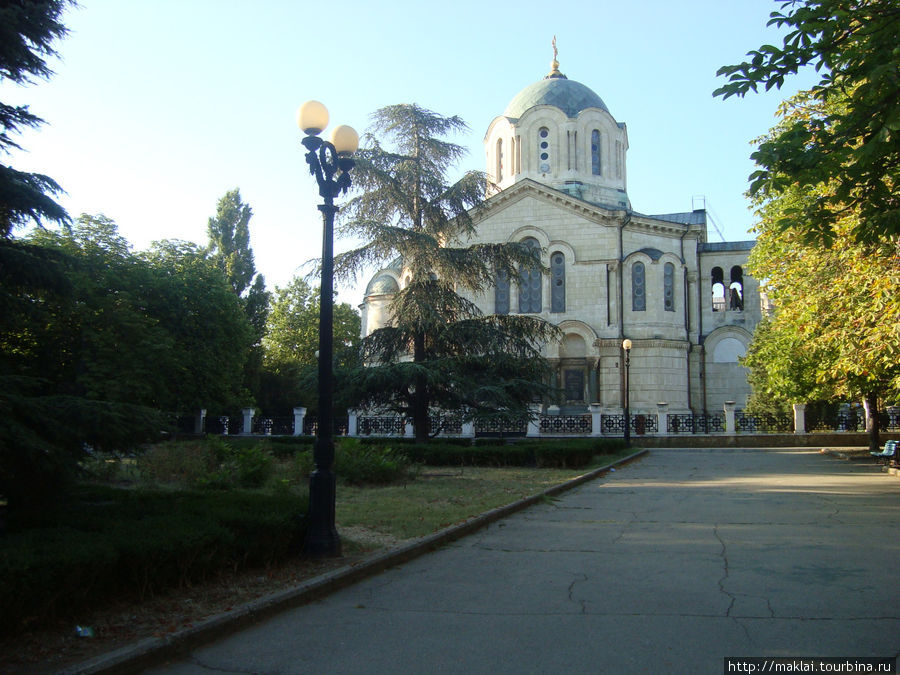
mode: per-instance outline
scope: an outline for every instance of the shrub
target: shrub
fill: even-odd
[[[126,490],[92,487],[53,508],[18,511],[10,517],[8,533],[0,542],[0,632],[14,632],[116,597],[140,598],[174,585],[195,582],[226,567],[235,569],[272,563],[298,553],[306,531],[301,515],[307,511],[306,498],[290,494],[272,495],[231,492],[195,492],[177,493],[155,490]]]
[[[216,469],[220,460],[219,456],[222,449],[217,443],[204,440],[192,440],[194,441],[171,442],[156,444],[146,449],[137,459],[138,471],[145,482],[153,484],[175,484],[183,486],[192,486],[205,479]]]
[[[221,489],[236,487],[254,488],[264,485],[272,473],[273,459],[264,442],[255,441],[235,443],[216,437],[207,439],[164,443],[151,446],[138,460],[138,466],[145,481],[154,484],[174,484],[189,488],[197,487]]]
[[[343,438],[336,443],[335,462],[335,472],[341,481],[351,484],[387,484],[407,481],[415,476],[412,464],[406,454],[394,450],[390,447],[364,444],[353,438]]]

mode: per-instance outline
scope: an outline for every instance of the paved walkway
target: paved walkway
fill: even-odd
[[[722,673],[726,656],[896,656],[900,650],[900,481],[871,465],[844,461],[807,449],[799,450],[655,450],[642,460],[570,492],[557,501],[528,509],[444,548],[194,652],[186,660],[155,672],[186,673],[230,672],[277,673]]]

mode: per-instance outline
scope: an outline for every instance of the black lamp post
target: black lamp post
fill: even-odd
[[[319,193],[324,203],[318,206],[323,215],[323,238],[321,268],[318,380],[319,409],[316,439],[314,447],[314,469],[310,477],[308,526],[304,547],[305,554],[316,557],[341,556],[341,542],[335,526],[335,490],[333,422],[333,231],[334,217],[338,209],[334,205],[334,199],[351,186],[350,171],[354,164],[350,156],[358,147],[358,134],[349,126],[341,125],[332,130],[330,142],[324,141],[318,136],[328,124],[328,112],[324,105],[316,101],[308,101],[300,107],[297,117],[299,126],[307,134],[301,142],[307,150],[306,160],[319,186]]]
[[[632,348],[632,340],[625,338],[622,343],[622,347],[625,355],[624,362],[624,416],[625,420],[624,433],[624,439],[626,447],[630,447],[631,443],[630,408],[630,352]]]

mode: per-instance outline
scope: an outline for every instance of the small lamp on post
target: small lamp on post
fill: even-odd
[[[332,130],[330,141],[323,141],[318,135],[327,127],[329,116],[326,107],[318,101],[308,101],[299,108],[297,115],[298,125],[306,135],[301,142],[307,150],[306,158],[311,174],[315,176],[323,202],[318,208],[323,215],[323,237],[321,269],[318,381],[319,412],[314,453],[314,469],[310,477],[308,522],[304,551],[308,555],[318,557],[341,556],[341,542],[335,526],[335,498],[336,478],[334,473],[333,400],[333,234],[334,217],[338,209],[334,205],[334,198],[348,190],[351,184],[350,171],[354,164],[351,154],[358,149],[359,135],[349,126],[341,125]]]
[[[624,439],[626,447],[630,447],[631,443],[630,408],[629,402],[630,400],[630,352],[632,348],[632,340],[625,338],[622,343],[622,347],[625,355],[624,360],[624,416],[625,420],[624,429]]]

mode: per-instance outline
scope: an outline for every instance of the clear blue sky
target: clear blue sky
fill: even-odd
[[[764,24],[777,3],[764,0],[575,0],[565,3],[522,1],[507,3],[461,0],[445,3],[409,0],[344,0],[314,17],[310,3],[294,0],[83,0],[63,17],[72,33],[57,45],[62,59],[51,64],[57,75],[26,88],[0,84],[0,101],[29,106],[49,124],[18,139],[27,151],[6,159],[18,169],[42,172],[56,179],[69,194],[61,201],[74,217],[83,212],[109,215],[137,250],[154,240],[173,237],[205,244],[207,221],[223,193],[237,186],[253,210],[251,241],[258,269],[271,287],[285,284],[322,249],[316,185],[307,170],[294,117],[298,104],[314,97],[328,106],[333,124],[346,123],[364,132],[371,112],[385,105],[414,102],[442,114],[462,116],[472,131],[455,139],[471,151],[459,169],[485,169],[482,140],[490,122],[521,89],[548,73],[553,35],[557,36],[561,72],[598,92],[616,120],[629,126],[628,189],[634,210],[651,214],[691,210],[693,197],[702,194],[727,240],[746,240],[754,218],[743,195],[752,169],[750,141],[772,127],[778,101],[815,81],[814,73],[803,73],[780,92],[724,101],[710,95],[723,82],[714,75],[719,66],[739,62],[746,52],[766,42],[780,43],[779,33]],[[340,299],[355,304],[362,300],[360,288],[341,288]]]

